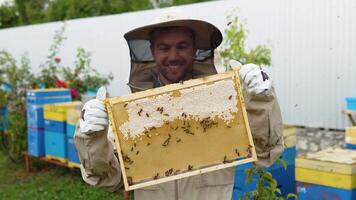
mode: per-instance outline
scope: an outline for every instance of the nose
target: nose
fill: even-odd
[[[179,56],[178,51],[174,48],[172,48],[169,53],[168,57],[168,61],[171,62],[173,61],[174,62],[178,60]]]

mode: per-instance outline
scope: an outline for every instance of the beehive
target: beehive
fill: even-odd
[[[310,153],[296,159],[296,180],[300,182],[314,184],[331,187],[344,189],[351,190],[356,188],[356,151],[352,150],[331,148],[314,153]]]
[[[183,82],[141,92],[122,97],[110,98],[106,102],[116,141],[124,181],[125,189],[130,190],[203,173],[238,165],[256,160],[256,155],[248,123],[239,83],[239,74],[235,71]]]
[[[285,147],[287,148],[291,147],[295,147],[296,145],[296,134],[297,130],[296,126],[290,125],[285,124],[284,126],[283,124],[283,134]]]
[[[355,149],[356,147],[356,127],[347,127],[345,133],[345,138],[346,148],[351,149]]]

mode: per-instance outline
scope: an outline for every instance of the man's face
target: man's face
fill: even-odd
[[[178,82],[183,79],[186,74],[190,72],[193,64],[194,56],[196,52],[196,48],[193,41],[193,37],[192,33],[188,30],[183,28],[172,28],[172,29],[160,31],[155,34],[151,46],[151,50],[156,63],[158,66],[159,72],[168,80],[172,82]]]

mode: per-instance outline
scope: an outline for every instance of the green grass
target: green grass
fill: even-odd
[[[9,199],[14,200],[21,199],[25,199],[29,200],[34,199],[38,200],[45,199],[45,200],[52,199],[87,199],[85,200],[96,199],[123,199],[120,193],[111,193],[88,185],[82,180],[79,169],[70,169],[62,167],[58,167],[52,164],[48,164],[43,161],[32,161],[32,171],[29,176],[26,176],[25,163],[16,164],[10,161],[3,152],[0,151],[0,199]]]

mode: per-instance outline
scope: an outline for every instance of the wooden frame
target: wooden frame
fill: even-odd
[[[191,80],[181,83],[173,84],[132,94],[126,96],[110,98],[106,100],[106,104],[115,138],[116,145],[125,187],[127,191],[183,178],[230,167],[250,162],[256,161],[257,158],[249,126],[240,84],[238,71],[231,71],[224,73]],[[170,95],[173,99],[181,95],[180,91],[190,91],[211,85],[224,82],[232,83],[235,97],[231,95],[226,98],[226,102],[232,102],[236,104],[236,112],[231,112],[233,118],[229,121],[223,120],[217,117],[211,118],[207,117],[202,120],[197,119],[192,116],[187,117],[183,112],[181,117],[165,121],[162,126],[154,126],[150,128],[146,127],[139,136],[125,135],[122,128],[125,123],[131,123],[129,119],[133,120],[132,115],[134,109],[138,109],[141,105],[137,102],[143,102],[146,100],[157,98],[163,95]],[[147,120],[151,116],[160,114],[168,116],[168,114],[163,113],[163,107],[157,107],[156,112],[150,111],[145,112],[141,109],[135,114],[137,118]],[[186,126],[192,127],[194,133],[187,129]],[[190,162],[195,163],[196,166],[186,164]],[[199,91],[206,91],[205,87]],[[154,108],[154,103],[149,105]],[[168,166],[174,166],[169,169]],[[147,174],[151,174],[150,178]]]

